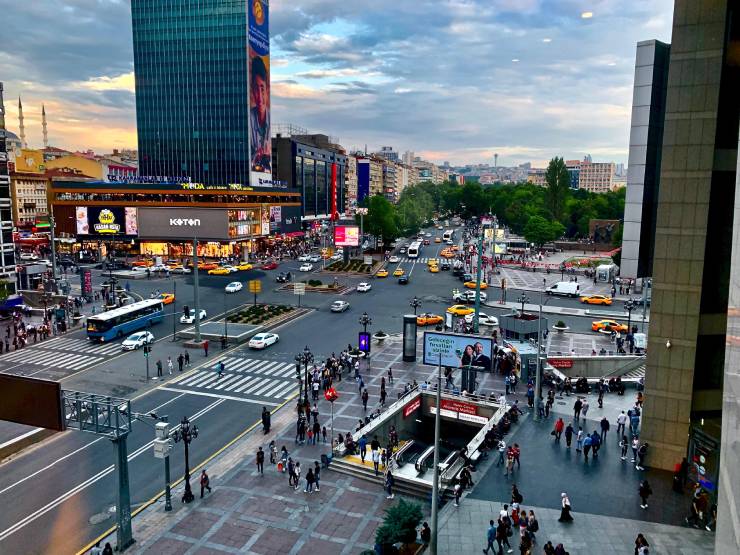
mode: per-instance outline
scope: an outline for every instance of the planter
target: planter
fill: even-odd
[[[553,325],[552,328],[559,333],[562,333],[570,329],[568,326],[563,326]]]
[[[389,337],[389,335],[383,332],[378,332],[372,335],[372,337],[378,341],[378,343],[382,343],[383,341]]]
[[[353,359],[354,358],[359,358],[361,359],[365,357],[367,353],[360,351],[356,353],[352,352],[348,353],[348,356]]]

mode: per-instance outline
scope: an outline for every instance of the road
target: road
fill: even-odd
[[[198,352],[191,353],[194,366],[161,381],[145,383],[145,360],[141,351],[121,353],[117,344],[90,345],[81,330],[0,357],[0,371],[62,381],[63,388],[131,398],[134,412],[167,414],[173,424],[186,415],[195,421],[201,432],[191,448],[191,467],[200,463],[258,420],[262,406],[276,408],[296,394],[294,356],[308,345],[318,360],[357,342],[358,318],[365,311],[372,317],[371,331],[401,332],[402,315],[411,312],[409,301],[415,294],[423,303],[419,311],[441,314],[450,303],[451,290],[462,285],[450,272],[429,273],[423,259],[438,255],[441,245],[432,243],[419,260],[404,260],[392,266],[402,268],[410,278],[409,285],[399,285],[397,278],[373,279],[358,277],[340,277],[351,288],[343,295],[316,293],[307,294],[301,303],[313,311],[279,327],[280,342],[265,351],[254,352],[240,346],[225,352],[213,351],[207,360]],[[116,492],[112,467],[114,452],[109,440],[80,432],[67,430],[0,465],[0,553],[72,553],[113,524]],[[258,301],[296,305],[296,297],[290,292],[279,291],[274,279],[276,272],[255,270],[230,276],[200,276],[201,304],[211,317],[220,318],[225,306],[230,310],[253,299],[246,289],[234,295],[223,294],[225,284],[236,279],[262,279],[265,287]],[[133,509],[163,489],[163,462],[153,457],[151,443],[154,434],[151,422],[135,422],[128,441]],[[168,311],[193,303],[192,276],[130,281],[133,291],[147,298],[152,291],[177,292],[177,304]],[[180,342],[173,342],[171,316],[153,329],[157,338],[151,360],[174,358],[183,350]],[[184,473],[183,448],[177,444],[172,459],[172,479]],[[563,320],[575,331],[589,331],[591,318],[564,316]],[[348,312],[331,313],[328,306],[339,297],[351,303]],[[296,261],[282,262],[280,271],[290,271],[304,279]],[[360,294],[353,288],[362,280],[372,283],[372,291]],[[549,305],[581,307],[568,299],[552,298]],[[226,362],[226,375],[218,379],[214,367],[220,359]],[[330,281],[334,275],[317,273],[309,277]],[[485,312],[498,316],[503,309],[484,307]],[[95,284],[105,278],[95,271]],[[509,299],[518,294],[509,290]]]

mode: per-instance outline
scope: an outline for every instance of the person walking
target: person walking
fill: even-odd
[[[569,498],[566,492],[561,492],[561,514],[558,520],[560,522],[571,522],[574,520],[570,513],[571,513],[571,503]]]
[[[536,543],[536,533],[539,529],[539,524],[537,520],[533,510],[529,510],[529,515],[527,521],[528,522],[527,527],[527,531],[533,543]]]
[[[565,433],[566,445],[569,450],[571,447],[572,439],[574,432],[573,426],[569,422],[566,428]]]
[[[629,442],[627,436],[623,434],[621,439],[619,445],[621,449],[621,454],[620,459],[625,462],[627,453],[629,446]]]
[[[321,471],[319,462],[315,460],[314,465],[314,476],[315,486],[316,492],[320,492],[320,475]]]
[[[375,473],[375,477],[379,475],[380,453],[380,449],[373,449],[371,452],[371,458],[373,465]]]
[[[579,421],[580,415],[582,409],[583,403],[580,398],[577,398],[574,404],[573,411],[574,409],[574,420],[576,423]]]
[[[184,361],[184,357],[182,353],[180,353],[177,358],[178,366],[178,371],[181,372],[183,371]]]
[[[637,452],[637,456],[638,460],[635,468],[638,470],[645,470],[643,464],[644,466],[644,460],[647,454],[648,448],[648,443],[646,442],[639,446]]]
[[[600,422],[601,434],[600,433],[602,443],[606,441],[606,435],[610,428],[610,424],[605,415]]]
[[[364,466],[364,464],[367,450],[367,439],[365,435],[363,434],[358,441],[358,445],[361,461]]]
[[[257,470],[260,475],[264,475],[264,462],[265,454],[262,447],[260,446],[256,454],[256,462]]]
[[[497,461],[496,466],[505,465],[506,444],[504,440],[500,438],[497,445],[499,456]]]
[[[300,462],[296,460],[294,467],[294,490],[297,490],[300,486],[300,481],[301,471]]]
[[[270,457],[270,464],[274,464],[273,465],[277,463],[277,452],[276,445],[274,440],[272,440],[269,445]]]
[[[508,554],[514,552],[509,543],[508,538],[511,532],[511,521],[508,515],[504,516],[500,516],[498,520],[498,525],[496,531],[496,539],[499,549],[498,553],[503,554],[503,545],[506,545]]]
[[[306,475],[306,485],[304,491],[304,493],[313,493],[313,488],[315,479],[314,476],[313,469],[309,467],[309,468]]]
[[[586,420],[588,411],[590,406],[587,399],[584,399],[582,406],[581,412],[582,418],[583,416],[584,422]]]
[[[493,554],[497,550],[494,546],[494,542],[496,541],[496,532],[497,528],[494,520],[489,520],[489,528],[487,529],[486,536],[487,546],[482,550],[484,554],[488,555],[490,549]]]
[[[513,451],[511,447],[509,447],[507,451],[506,458],[507,458],[506,463],[506,469],[505,476],[509,476],[509,474],[513,474],[513,470],[514,460]]]
[[[208,357],[208,347],[209,343],[207,340],[203,342],[204,357]]]
[[[225,369],[225,363],[223,360],[219,362],[218,367],[218,378],[221,378]]]
[[[552,435],[554,435],[556,443],[557,442],[559,442],[563,431],[565,426],[562,417],[559,417],[557,421],[555,422],[554,429]]]
[[[512,484],[512,491],[511,500],[512,506],[517,505],[523,503],[523,497],[518,488],[516,484]]]
[[[162,361],[161,360],[157,360],[156,365],[157,371],[157,375],[158,377],[162,377],[163,375],[162,369],[163,369]]]
[[[457,482],[454,486],[454,496],[455,500],[454,502],[454,506],[457,507],[459,506],[459,502],[462,494],[463,489],[459,481],[457,481]]]
[[[107,541],[102,552],[103,555],[113,555],[114,553],[113,549],[110,543],[108,542]]]
[[[210,480],[204,468],[201,473],[200,480],[200,498],[203,498],[204,494],[204,489],[211,493]]]
[[[173,362],[171,356],[168,356],[167,363],[168,370],[168,374],[171,375],[173,370]]]
[[[287,470],[289,478],[289,482],[288,482],[290,487],[294,487],[295,479],[295,464],[292,459],[292,457],[288,457],[287,464]]]
[[[517,464],[517,468],[520,469],[521,467],[520,460],[521,450],[518,444],[519,443],[514,443],[513,447],[512,448],[512,453],[514,462]]]
[[[263,428],[263,434],[265,435],[270,432],[271,424],[271,414],[269,410],[265,407],[263,407],[261,417]]]
[[[584,462],[588,461],[588,457],[590,450],[592,446],[592,436],[586,434],[583,440],[583,444]]]
[[[385,483],[385,487],[388,494],[387,499],[393,499],[394,497],[393,488],[395,480],[391,470],[386,471]]]
[[[366,388],[362,390],[362,392],[361,397],[363,406],[363,410],[366,412],[367,411],[367,407],[369,396],[367,388]]]
[[[617,418],[617,436],[620,437],[625,433],[625,426],[628,419],[625,411],[621,411]]]
[[[634,463],[637,461],[637,453],[640,446],[639,442],[639,438],[635,435],[632,439],[631,444],[632,453],[633,453],[632,457],[631,462]]]
[[[186,368],[190,366],[190,356],[188,351],[185,351],[184,358]]]
[[[638,492],[641,499],[641,505],[640,505],[642,509],[646,509],[649,507],[647,502],[649,497],[652,493],[651,487],[646,479],[640,482]]]
[[[584,435],[582,427],[579,426],[579,428],[576,437],[576,452],[580,453],[582,451],[583,445],[583,437]]]

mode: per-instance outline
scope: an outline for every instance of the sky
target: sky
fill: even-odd
[[[408,150],[440,164],[492,163],[494,152],[499,154],[499,165],[514,165],[529,161],[543,166],[550,157],[581,158],[589,152],[595,161],[627,162],[636,42],[655,38],[670,43],[673,0],[374,0],[270,0],[270,22],[272,61],[272,123],[290,123],[338,138],[345,148],[376,150],[389,145],[401,153]],[[4,81],[7,128],[18,132],[17,101],[22,96],[28,145],[42,147],[41,104],[46,107],[50,144],[64,148],[105,152],[115,148],[137,148],[130,4],[129,0],[0,0],[1,26],[14,31],[0,45],[0,81]]]

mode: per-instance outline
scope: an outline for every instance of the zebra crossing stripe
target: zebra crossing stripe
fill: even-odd
[[[286,382],[284,386],[278,389],[274,394],[275,397],[284,398],[289,396],[289,391],[291,395],[293,390],[296,386],[295,382]]]
[[[240,375],[240,379],[234,382],[224,389],[224,391],[230,391],[243,384],[247,381],[251,379],[253,376],[249,375],[242,375],[244,374]]]
[[[220,377],[217,374],[217,379],[203,388],[208,389],[212,389],[214,388],[219,390],[221,389],[231,382],[239,378],[240,374],[230,375],[227,374]]]
[[[276,396],[277,392],[282,389],[284,388],[284,382],[280,381],[278,381],[276,386],[268,392],[269,391],[264,392],[263,396],[268,397],[272,397]]]
[[[23,362],[42,365],[59,357],[59,353],[51,351],[27,351],[19,350],[4,358],[4,360],[8,360],[14,362]]]
[[[59,362],[58,361],[57,365],[64,368],[77,369],[82,366],[85,366],[90,364],[97,359],[91,359],[91,357],[83,355],[77,355]]]
[[[256,395],[261,395],[267,390],[274,386],[276,382],[281,383],[277,380],[268,379],[262,386],[250,392],[251,394]]]
[[[280,366],[281,362],[275,362],[273,361],[264,366],[260,369],[258,373],[260,373],[264,375],[270,375],[272,370],[277,367]]]
[[[246,382],[233,390],[236,393],[246,392],[245,390],[252,387],[262,379],[260,377],[250,376],[250,379]]]
[[[192,382],[188,385],[192,387],[202,387],[206,384],[213,380],[215,380],[218,376],[216,372],[212,371],[203,371],[201,377],[201,379],[196,382]]]
[[[201,371],[199,371],[192,375],[182,380],[177,382],[181,385],[191,385],[196,382],[203,378],[207,374]]]
[[[263,363],[263,361],[254,359],[245,359],[237,365],[231,368],[232,371],[236,370],[240,372],[245,372],[254,370],[255,367],[257,367]]]
[[[286,364],[283,370],[283,371],[278,374],[276,374],[282,377],[293,377],[295,370],[295,365],[293,364]]]

